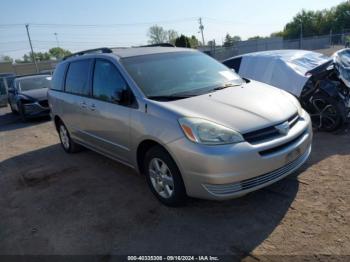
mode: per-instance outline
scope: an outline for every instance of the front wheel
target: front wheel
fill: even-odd
[[[18,114],[18,111],[15,110],[12,105],[10,101],[8,102],[12,113],[16,115]]]
[[[186,201],[187,197],[185,187],[182,178],[181,174],[176,164],[169,154],[166,150],[159,146],[155,146],[148,151],[145,158],[144,163],[144,168],[147,181],[150,188],[153,194],[164,204],[168,206],[178,206],[183,205]]]
[[[344,106],[339,102],[335,99],[325,94],[321,93],[317,93],[312,97],[311,102],[311,107],[309,111],[312,120],[313,126],[323,131],[331,132],[336,130],[341,127],[344,122],[344,116],[343,118],[344,110]]]
[[[17,106],[19,110],[19,114],[22,121],[25,122],[29,119],[27,118],[26,114],[25,109],[22,103],[19,103]]]

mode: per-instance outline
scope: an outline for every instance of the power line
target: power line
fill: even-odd
[[[195,17],[189,17],[191,18],[186,18],[170,20],[163,20],[144,22],[125,23],[109,24],[70,24],[50,23],[26,23],[31,26],[36,27],[110,27],[129,26],[150,25],[159,23],[160,24],[176,23],[183,22],[192,21],[196,19]],[[23,26],[23,24],[0,24],[0,27],[6,27]]]

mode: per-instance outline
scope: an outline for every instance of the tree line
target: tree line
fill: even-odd
[[[177,31],[171,29],[167,30],[160,26],[156,25],[153,26],[148,29],[148,34],[149,39],[148,43],[150,44],[154,44],[169,43],[178,47],[180,47],[197,48],[199,45],[199,40],[193,35],[189,37],[182,34],[180,36]]]
[[[347,1],[331,8],[319,11],[309,11],[303,10],[300,12],[288,23],[286,25],[282,31],[272,33],[270,36],[256,36],[250,37],[246,40],[254,40],[263,39],[271,37],[282,37],[285,39],[298,39],[301,35],[304,37],[332,34],[341,34],[345,32],[350,32],[350,5]],[[195,36],[188,37],[183,35],[179,36],[177,32],[173,30],[166,30],[159,26],[155,25],[150,28],[148,32],[149,39],[149,43],[153,44],[166,43],[170,43],[182,47],[187,47],[196,48],[200,43]],[[234,43],[242,40],[240,36],[227,33],[224,39],[223,44],[224,47],[228,47],[234,45]],[[215,42],[211,40],[205,44],[209,46],[215,45]]]
[[[71,54],[72,53],[68,50],[59,47],[56,47],[49,49],[48,52],[34,52],[34,56],[37,62],[38,61],[46,61],[54,59],[57,60],[61,59],[66,56]],[[33,62],[33,58],[30,52],[29,54],[24,54],[22,58],[21,59],[17,59],[15,60],[9,56],[4,56],[0,57],[0,60],[4,62],[8,62],[13,63],[13,62],[20,63],[26,63]]]

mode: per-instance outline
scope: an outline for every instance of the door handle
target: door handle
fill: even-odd
[[[87,106],[86,102],[81,102],[80,105],[82,108],[86,108]]]
[[[90,108],[91,111],[95,111],[96,107],[95,104],[91,104],[89,108]]]

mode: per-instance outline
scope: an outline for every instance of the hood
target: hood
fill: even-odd
[[[227,88],[222,90],[207,94],[185,99],[162,103],[170,109],[175,111],[182,116],[197,117],[212,121],[240,132],[244,133],[270,126],[285,121],[298,111],[297,107],[294,103],[290,94],[278,89],[256,81],[251,81],[250,83],[240,86]]]
[[[29,99],[38,101],[47,100],[47,96],[48,88],[43,88],[39,89],[35,89],[33,90],[23,91],[19,92],[19,95],[21,95]]]

